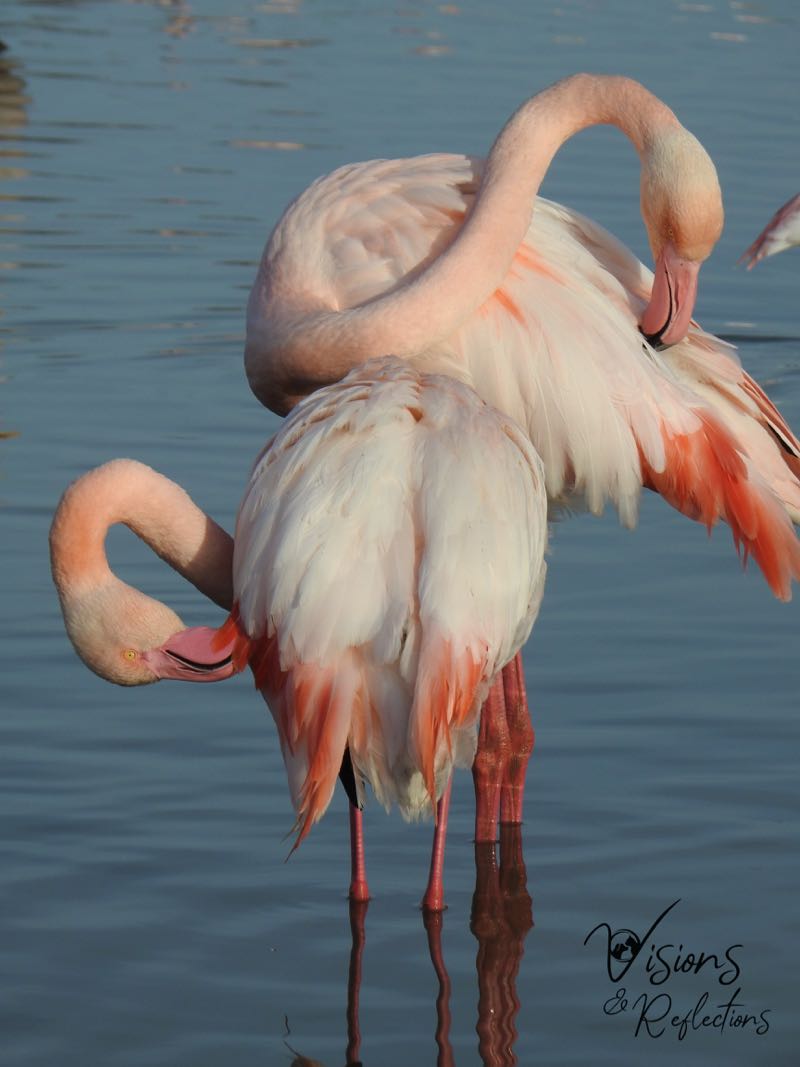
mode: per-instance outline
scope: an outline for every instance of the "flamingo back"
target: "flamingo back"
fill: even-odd
[[[360,779],[366,779],[385,806],[395,801],[409,819],[429,812],[455,764],[469,765],[474,754],[478,712],[493,677],[515,654],[528,635],[539,606],[545,576],[546,504],[541,463],[521,430],[460,383],[442,376],[422,374],[400,360],[388,358],[371,362],[301,402],[254,469],[237,521],[233,579],[240,624],[250,639],[250,663],[277,723],[302,839],[328,805],[346,745]]]

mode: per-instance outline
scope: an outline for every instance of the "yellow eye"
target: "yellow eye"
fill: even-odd
[[[137,652],[132,649],[126,649],[123,654],[126,659],[130,661],[137,659]]]

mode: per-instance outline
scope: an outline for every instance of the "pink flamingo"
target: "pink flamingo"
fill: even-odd
[[[93,671],[118,684],[135,685],[166,678],[213,682],[249,665],[277,723],[297,820],[296,847],[326,810],[344,759],[351,767],[352,789],[360,806],[366,780],[385,807],[395,802],[408,820],[435,812],[436,822],[431,870],[423,905],[429,911],[443,908],[442,870],[452,767],[474,762],[480,707],[493,682],[525,641],[537,614],[545,580],[546,502],[542,464],[520,429],[452,378],[423,374],[394,358],[370,362],[301,404],[256,461],[238,516],[231,570],[231,540],[173,483],[140,464],[120,459],[85,475],[66,491],[54,518],[51,534],[52,567],[68,633],[80,657]],[[102,543],[112,522],[125,522],[164,559],[215,601],[234,609],[219,632],[205,627],[186,630],[171,610],[118,580],[109,569]],[[369,896],[360,841],[360,812],[353,808],[353,899]]]
[[[503,128],[485,162],[458,154],[352,164],[316,181],[287,208],[266,245],[248,306],[245,364],[251,388],[262,402],[281,414],[314,389],[337,380],[366,357],[390,352],[421,367],[460,376],[485,400],[523,426],[543,461],[549,501],[599,513],[610,498],[626,526],[635,526],[641,487],[655,490],[682,513],[710,527],[720,519],[730,524],[738,550],[755,557],[777,597],[789,598],[791,578],[800,575],[800,550],[790,522],[800,517],[800,443],[766,395],[740,365],[732,347],[703,331],[691,320],[699,270],[722,230],[723,208],[715,168],[704,149],[667,106],[630,78],[580,75],[565,79],[528,100]],[[655,263],[655,277],[614,237],[585,217],[535,195],[552,158],[564,141],[589,125],[614,124],[631,139],[641,162],[641,209]],[[478,748],[476,839],[495,838],[498,762],[520,752],[503,796],[504,819],[521,819],[521,795],[532,736],[518,659],[486,708],[496,741]]]
[[[751,269],[763,259],[792,247],[800,244],[800,193],[793,197],[778,210],[764,229],[738,260],[747,262],[747,270]]]

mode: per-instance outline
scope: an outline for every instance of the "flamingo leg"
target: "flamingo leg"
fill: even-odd
[[[444,854],[450,798],[452,787],[452,775],[437,804],[437,814],[428,883],[422,902],[423,911],[439,912],[445,909],[443,890],[443,876]]]
[[[525,783],[528,764],[534,745],[535,737],[528,705],[521,652],[502,670],[506,723],[509,735],[509,757],[503,774],[500,803],[500,819],[502,824],[518,824],[523,822],[523,803]]]
[[[505,691],[503,674],[499,674],[492,685],[481,712],[477,751],[472,771],[475,793],[476,810],[475,821],[475,842],[495,841],[497,837],[497,825],[501,802],[501,792],[511,751],[511,742],[507,720]]]
[[[366,877],[363,832],[363,815],[362,810],[351,803],[349,807],[350,840],[351,848],[351,880],[349,892],[349,900],[363,902],[369,900],[369,892]]]

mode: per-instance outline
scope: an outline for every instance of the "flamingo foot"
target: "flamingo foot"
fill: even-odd
[[[349,811],[351,854],[351,879],[349,891],[349,900],[356,902],[367,902],[370,898],[366,876],[364,844],[363,837],[363,815],[360,809],[351,804]]]
[[[440,912],[445,910],[443,883],[444,852],[447,828],[447,823],[452,785],[452,775],[437,804],[437,815],[428,883],[421,905],[424,912]]]

